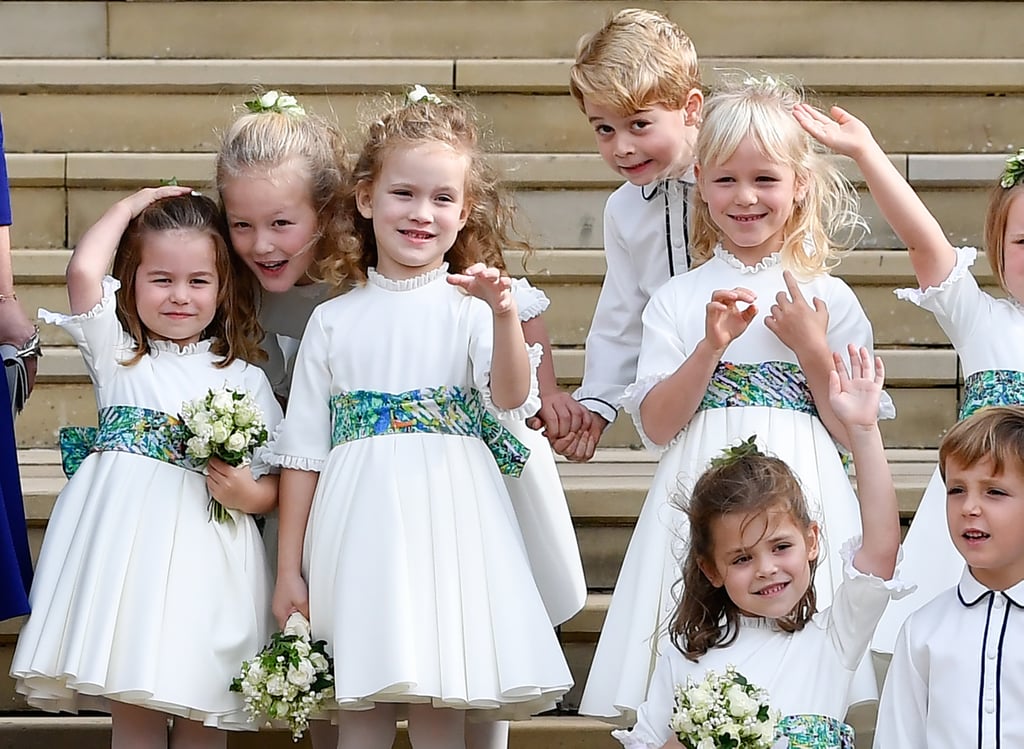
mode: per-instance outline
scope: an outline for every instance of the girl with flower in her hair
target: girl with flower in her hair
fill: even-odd
[[[241,697],[228,690],[240,662],[264,645],[271,625],[271,578],[253,514],[270,511],[277,502],[277,479],[262,461],[236,468],[212,459],[206,476],[186,455],[188,432],[178,416],[184,404],[224,387],[251,394],[271,429],[282,415],[265,373],[245,360],[259,358],[259,334],[244,273],[227,246],[218,207],[212,200],[178,186],[144,189],[116,203],[81,238],[66,269],[70,315],[39,310],[41,318],[64,328],[79,345],[94,385],[100,425],[76,469],[69,456],[65,466],[72,474],[50,516],[30,597],[32,613],[20,633],[11,669],[18,690],[35,707],[56,711],[100,710],[111,713],[113,749],[227,746],[225,730],[251,730]],[[209,520],[210,495],[233,511],[231,523]],[[105,275],[113,255],[112,277]]]
[[[582,711],[628,724],[644,696],[674,600],[671,591],[680,538],[685,538],[686,518],[667,501],[673,491],[686,493],[721,448],[753,434],[798,475],[814,517],[820,521],[825,550],[815,586],[820,604],[827,605],[843,576],[836,543],[858,532],[858,507],[837,445],[849,445],[846,430],[831,409],[827,388],[833,350],[844,351],[848,342],[871,349],[872,328],[851,288],[828,272],[860,223],[853,189],[792,117],[793,107],[802,100],[795,88],[769,77],[725,79],[706,104],[696,143],[698,200],[695,208],[692,251],[701,265],[669,281],[654,294],[643,315],[643,336],[635,382],[622,400],[647,445],[662,455],[624,560],[594,658]],[[864,672],[865,698],[878,696],[873,678]],[[893,414],[891,400],[883,394],[882,416]]]
[[[1024,404],[1024,350],[1018,344],[1024,336],[1024,149],[1007,159],[1005,169],[990,193],[984,228],[984,241],[989,264],[1006,298],[997,298],[982,290],[970,270],[978,251],[973,247],[953,248],[941,226],[902,176],[896,171],[863,122],[836,106],[830,116],[806,106],[796,110],[797,118],[809,133],[833,149],[856,160],[873,198],[901,241],[907,246],[919,289],[898,289],[896,295],[931,312],[956,349],[965,382],[959,420],[987,406]],[[872,646],[877,652],[892,653],[898,631],[907,617],[942,591],[956,585],[965,566],[950,537],[945,516],[946,489],[936,467],[907,535],[905,575],[919,586],[915,595],[888,609]]]
[[[829,407],[844,429],[856,468],[862,536],[848,540],[841,549],[844,580],[837,588],[830,607],[818,611],[814,581],[823,554],[820,528],[794,470],[781,459],[761,453],[750,440],[714,459],[679,505],[689,520],[688,545],[680,581],[681,594],[669,627],[671,642],[658,657],[647,700],[640,706],[634,728],[614,734],[627,749],[679,747],[670,727],[676,685],[686,685],[688,677],[699,683],[708,669],[723,673],[731,665],[751,683],[768,691],[770,706],[781,714],[778,749],[791,745],[816,749],[853,749],[853,729],[842,723],[851,704],[851,684],[866,653],[877,622],[890,599],[904,595],[909,588],[895,577],[900,538],[897,498],[877,422],[883,379],[882,361],[851,345],[849,374],[844,359],[836,353],[828,380]]]
[[[442,99],[423,98],[391,107],[369,126],[345,202],[351,234],[320,270],[328,282],[357,284],[352,290],[315,308],[299,348],[287,416],[273,448],[282,471],[279,561],[273,611],[281,623],[295,610],[309,616],[314,638],[327,640],[334,651],[339,747],[391,747],[399,704],[408,712],[410,739],[417,748],[466,746],[466,717],[488,720],[525,717],[553,706],[572,682],[534,577],[502,473],[518,476],[533,455],[491,415],[491,409],[519,419],[536,409],[538,348],[526,346],[510,281],[495,265],[508,241],[510,208],[484,158],[474,119],[461,105]]]

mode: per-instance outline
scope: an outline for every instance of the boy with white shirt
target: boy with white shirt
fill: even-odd
[[[954,426],[940,444],[939,465],[947,490],[947,519],[953,543],[967,564],[959,583],[908,617],[900,632],[882,693],[874,749],[977,749],[1024,747],[1024,406],[985,408]]]
[[[641,314],[652,293],[666,281],[689,268],[689,206],[693,183],[693,148],[704,102],[695,46],[680,28],[660,12],[627,8],[615,14],[601,29],[581,39],[570,75],[570,90],[594,130],[599,151],[606,164],[628,181],[607,198],[604,215],[604,242],[607,270],[586,345],[586,362],[582,385],[573,396],[592,412],[591,426],[566,435],[548,435],[556,451],[573,460],[589,460],[604,429],[615,418],[623,390],[634,381],[642,333]]]

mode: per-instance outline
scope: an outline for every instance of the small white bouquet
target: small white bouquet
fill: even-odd
[[[698,683],[688,677],[686,685],[675,685],[675,707],[669,726],[686,749],[771,749],[775,740],[779,713],[770,708],[766,691],[748,682],[731,664],[722,675],[709,669],[704,680]]]
[[[290,616],[283,631],[272,635],[270,643],[252,659],[243,662],[240,676],[233,679],[230,689],[243,695],[245,707],[251,723],[262,717],[266,724],[286,723],[292,733],[293,741],[299,741],[308,727],[309,716],[320,711],[326,701],[334,696],[333,662],[326,650],[326,641],[311,641],[310,623],[297,611]]]
[[[210,390],[204,398],[187,402],[183,405],[181,417],[190,435],[186,443],[186,455],[203,467],[211,457],[218,457],[230,466],[247,465],[255,449],[267,443],[268,437],[264,416],[259,406],[248,392],[225,388]],[[228,510],[212,496],[209,506],[211,520],[222,522],[232,520]]]

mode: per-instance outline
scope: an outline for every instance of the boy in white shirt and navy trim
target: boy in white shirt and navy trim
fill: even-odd
[[[947,520],[954,545],[967,563],[958,585],[942,593],[908,618],[898,637],[882,695],[874,744],[875,749],[1012,749],[1024,748],[1024,406],[984,408],[952,428],[940,445],[939,466],[947,491]]]
[[[674,23],[656,10],[626,9],[615,14],[601,29],[581,39],[570,75],[570,91],[593,128],[601,158],[627,181],[608,198],[604,214],[604,242],[607,270],[586,344],[586,362],[582,385],[573,396],[591,411],[591,420],[575,433],[548,435],[556,451],[573,460],[589,460],[604,429],[615,419],[622,393],[635,377],[642,332],[641,313],[653,292],[672,277],[689,269],[689,205],[693,188],[693,149],[703,104],[698,57],[690,38]]]

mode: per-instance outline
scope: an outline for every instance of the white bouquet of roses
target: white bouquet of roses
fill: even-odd
[[[748,682],[731,664],[722,675],[709,669],[704,680],[698,684],[688,677],[686,685],[675,685],[675,707],[669,726],[686,749],[772,749],[780,713],[770,708],[766,691]]]
[[[270,643],[252,659],[242,662],[241,675],[232,681],[230,689],[243,695],[245,708],[251,722],[261,718],[268,724],[285,723],[291,729],[293,741],[298,741],[307,729],[310,716],[320,711],[326,701],[334,696],[333,662],[326,650],[326,641],[311,641],[310,623],[297,611],[290,616],[283,631],[272,635]]]
[[[190,435],[186,444],[186,455],[203,467],[211,457],[218,457],[230,466],[247,465],[255,449],[267,443],[268,437],[264,416],[259,406],[248,392],[225,388],[210,390],[204,398],[187,402],[183,405],[181,417]],[[232,519],[228,510],[215,499],[211,497],[209,508],[211,520],[222,522]]]

